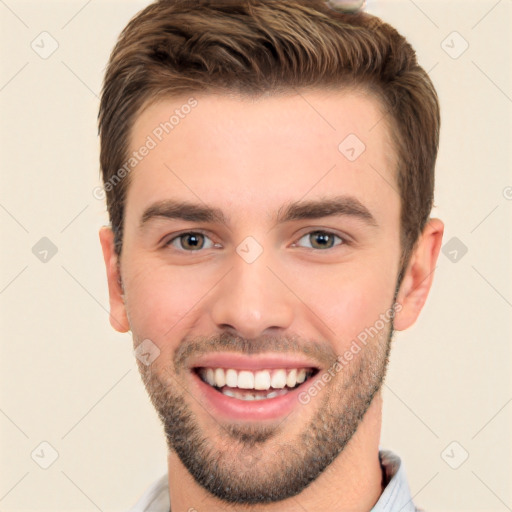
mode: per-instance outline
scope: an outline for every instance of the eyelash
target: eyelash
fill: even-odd
[[[311,235],[315,233],[324,234],[335,237],[342,242],[326,249],[308,248],[313,251],[326,251],[331,250],[337,247],[345,245],[350,245],[350,241],[346,238],[340,236],[335,233],[328,230],[320,229],[315,229],[308,232],[301,236],[298,240],[299,241],[306,237]],[[164,248],[170,247],[173,243],[173,242],[178,240],[185,236],[190,235],[201,235],[207,238],[209,238],[205,232],[199,231],[188,231],[175,236],[167,241],[164,245]],[[193,250],[180,249],[176,248],[180,252],[201,252],[204,248]],[[295,242],[292,246],[296,246]]]

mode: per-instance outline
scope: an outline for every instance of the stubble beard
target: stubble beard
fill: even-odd
[[[205,430],[189,405],[195,402],[178,377],[184,368],[176,367],[172,375],[170,370],[163,376],[138,361],[139,369],[148,394],[163,424],[169,449],[177,454],[182,463],[196,482],[214,496],[225,502],[242,505],[266,504],[280,501],[298,495],[325,470],[344,449],[354,434],[385,379],[393,333],[393,317],[390,323],[355,355],[353,360],[341,369],[310,403],[299,407],[316,407],[317,413],[294,439],[285,441],[287,423],[285,419],[278,424],[269,425],[247,424],[219,424],[217,431]],[[240,345],[234,338],[228,344],[224,336],[218,339],[220,344],[248,348],[247,342]],[[300,412],[292,417],[300,418]],[[201,408],[205,415],[210,414]]]

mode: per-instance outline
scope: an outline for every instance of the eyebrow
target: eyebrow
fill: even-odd
[[[332,216],[349,216],[357,218],[372,226],[377,227],[378,223],[368,208],[361,203],[357,198],[350,196],[335,196],[337,197],[314,199],[316,200],[293,202],[279,209],[276,222],[281,223],[298,220],[311,219],[315,219]]]
[[[314,219],[333,216],[345,216],[354,217],[361,220],[369,226],[378,227],[378,223],[368,208],[361,203],[357,198],[350,196],[335,196],[337,197],[321,198],[313,200],[292,202],[279,208],[276,218],[276,224],[299,220]],[[221,209],[203,204],[168,199],[154,203],[144,210],[140,223],[141,230],[151,219],[158,218],[176,219],[193,222],[204,222],[228,225],[228,220]]]
[[[151,219],[161,217],[171,219],[176,219],[193,222],[208,222],[228,225],[228,223],[221,209],[184,201],[164,200],[153,204],[146,209],[141,217],[140,228],[143,228]]]

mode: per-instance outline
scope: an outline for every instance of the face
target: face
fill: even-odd
[[[125,213],[124,236],[120,268],[124,296],[116,298],[111,286],[112,323],[119,331],[131,330],[143,380],[164,425],[169,447],[200,485],[223,500],[240,503],[261,503],[280,500],[299,493],[322,473],[351,440],[384,379],[393,327],[393,311],[400,259],[400,197],[396,191],[395,154],[389,142],[390,134],[377,101],[361,93],[312,91],[254,100],[212,95],[196,96],[194,108],[183,108],[189,98],[162,101],[147,108],[134,123],[130,151],[152,146],[130,174]],[[182,114],[172,128],[164,124],[177,110]],[[112,250],[104,235],[104,252]]]

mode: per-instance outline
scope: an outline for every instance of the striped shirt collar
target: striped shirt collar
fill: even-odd
[[[421,512],[415,506],[412,499],[405,472],[404,466],[400,458],[394,452],[387,450],[379,450],[379,459],[385,475],[385,488],[378,501],[370,512]]]

